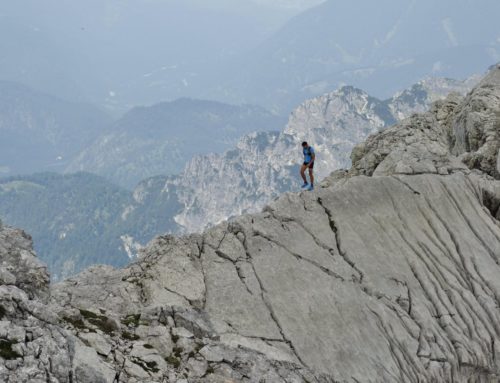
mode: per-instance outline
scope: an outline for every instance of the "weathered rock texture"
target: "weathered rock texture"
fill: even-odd
[[[9,271],[0,290],[2,317],[0,377],[5,381],[26,382],[461,382],[498,382],[500,378],[500,228],[497,218],[500,202],[500,183],[497,179],[496,157],[500,87],[500,70],[498,66],[466,99],[450,98],[425,115],[414,116],[397,127],[374,136],[353,152],[353,169],[332,174],[315,193],[286,194],[258,214],[242,216],[200,234],[177,238],[163,235],[152,242],[138,261],[123,270],[98,266],[51,288],[47,306],[43,306],[44,298],[28,294],[33,285],[15,283],[25,273]],[[20,233],[4,227],[1,232],[2,271],[12,269],[32,256]],[[37,268],[37,284],[47,278],[44,269]],[[471,163],[468,159],[477,157],[483,160]]]
[[[197,232],[234,216],[260,211],[265,205],[285,192],[296,190],[300,187],[298,173],[302,153],[300,143],[305,140],[312,144],[317,153],[315,172],[318,179],[325,177],[335,170],[351,166],[349,156],[354,146],[363,141],[371,134],[376,133],[415,113],[426,111],[433,102],[444,98],[452,91],[465,95],[479,79],[473,77],[466,81],[433,78],[422,81],[384,101],[377,99],[358,89],[348,86],[304,102],[291,113],[287,126],[282,132],[263,132],[246,135],[239,142],[236,148],[221,155],[216,154],[195,157],[187,165],[181,174],[166,181],[161,192],[141,184],[137,190],[146,190],[151,194],[176,195],[180,208],[174,218],[180,229],[186,232]],[[142,204],[139,200],[136,207],[140,210]]]

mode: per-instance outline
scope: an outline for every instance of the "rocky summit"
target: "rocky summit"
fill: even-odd
[[[315,148],[318,155],[315,166],[315,172],[318,179],[329,175],[332,171],[351,166],[349,156],[354,146],[363,141],[371,134],[378,132],[415,113],[427,111],[433,102],[444,98],[452,91],[464,95],[480,80],[474,76],[465,81],[431,78],[422,81],[384,101],[375,98],[363,91],[349,86],[342,87],[336,91],[305,101],[292,112],[284,131],[252,133],[243,137],[234,150],[230,150],[221,155],[215,154],[194,157],[179,176],[167,179],[161,190],[149,187],[145,182],[136,189],[140,194],[147,193],[157,195],[167,194],[177,199],[180,206],[174,217],[176,225],[172,231],[197,232],[235,216],[260,211],[265,205],[285,192],[296,190],[300,187],[299,164],[302,155],[300,145],[302,141],[307,141]],[[134,207],[140,210],[143,204],[138,200]]]
[[[350,171],[338,171],[326,178],[316,192],[286,193],[258,214],[240,216],[201,233],[183,237],[161,236],[151,242],[137,261],[122,270],[100,265],[64,282],[50,286],[47,273],[30,249],[30,238],[22,232],[2,226],[0,233],[0,316],[0,380],[7,382],[257,382],[331,382],[498,382],[500,378],[500,191],[498,155],[500,144],[500,66],[496,67],[465,99],[455,95],[437,103],[428,113],[415,115],[392,128],[376,134],[354,149]]]

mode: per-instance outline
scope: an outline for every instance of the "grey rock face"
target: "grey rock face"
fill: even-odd
[[[175,220],[182,230],[189,232],[200,231],[207,226],[244,213],[256,211],[281,194],[299,188],[298,166],[301,160],[300,143],[305,140],[314,146],[318,154],[315,169],[317,178],[321,179],[337,169],[350,166],[350,154],[354,146],[373,134],[416,112],[425,112],[433,102],[442,99],[452,90],[464,95],[477,80],[473,78],[464,82],[440,79],[427,79],[385,101],[379,100],[358,89],[349,87],[306,101],[292,112],[286,127],[281,133],[253,133],[242,138],[235,149],[224,154],[195,157],[186,167],[181,175],[167,181],[163,189],[164,193],[176,193],[181,207],[180,212],[175,216]]]
[[[379,135],[374,135],[355,148],[351,155],[353,166],[350,172],[354,175],[362,174],[371,175],[406,174],[432,173],[446,174],[461,169],[478,169],[498,179],[497,158],[500,145],[499,135],[500,127],[500,66],[495,66],[485,78],[463,99],[457,95],[450,95],[446,100],[438,102],[427,113],[413,116]]]
[[[182,237],[162,236],[151,242],[136,262],[119,271],[102,265],[51,287],[48,307],[15,286],[0,286],[0,304],[6,309],[0,324],[0,340],[9,344],[0,355],[0,377],[17,381],[92,382],[413,382],[497,382],[500,378],[500,281],[500,225],[497,219],[500,203],[500,182],[486,172],[491,168],[470,169],[452,152],[459,141],[451,127],[455,116],[467,117],[467,106],[474,103],[478,88],[464,100],[453,97],[436,105],[430,113],[410,118],[396,127],[372,137],[353,154],[354,167],[349,171],[339,171],[329,176],[315,192],[286,193],[258,214],[240,216],[199,234]],[[500,67],[479,88],[482,100],[496,99],[500,87],[495,84]],[[6,266],[16,264],[15,247],[0,254]],[[3,241],[17,243],[20,233],[2,228]]]
[[[180,370],[187,369],[191,381],[250,381],[289,381],[286,374],[292,374],[294,381],[348,381],[353,378],[362,382],[494,381],[498,375],[496,345],[499,340],[497,297],[500,287],[497,282],[500,228],[483,204],[485,185],[500,187],[497,182],[480,175],[458,173],[446,176],[430,174],[346,178],[314,193],[286,194],[260,214],[241,217],[212,229],[202,235],[182,238],[164,237],[152,242],[139,262],[123,270],[100,268],[53,287],[52,298],[66,309],[100,310],[107,317],[120,318],[120,329],[108,338],[116,356],[122,341],[133,348],[120,354],[130,366],[121,371],[122,382],[146,379],[160,382],[159,372],[149,371],[146,363],[154,362],[161,369],[158,346],[143,339],[159,325],[171,333],[174,346],[165,368],[173,380],[181,381]],[[133,334],[138,340],[123,340],[125,332]],[[85,326],[94,326],[84,318]]]
[[[32,241],[31,237],[21,230],[17,230],[2,226],[0,222],[0,277],[2,281],[2,285],[9,286],[15,286],[25,291],[31,297],[44,298],[48,293],[49,275],[46,266],[41,263],[34,255],[32,248]]]

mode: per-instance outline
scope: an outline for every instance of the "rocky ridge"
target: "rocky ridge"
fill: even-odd
[[[500,280],[500,226],[499,222],[500,186],[497,164],[500,126],[500,69],[499,65],[464,99],[453,96],[436,104],[428,114],[416,115],[398,125],[371,137],[352,152],[353,167],[348,171],[338,171],[327,177],[316,192],[287,193],[257,214],[241,216],[198,234],[183,237],[161,236],[153,241],[134,264],[120,270],[100,265],[59,284],[48,287],[46,271],[33,258],[28,237],[22,233],[2,226],[0,233],[2,331],[0,353],[0,379],[9,382],[426,382],[492,382],[500,380]],[[27,264],[34,275],[24,279]]]
[[[300,144],[304,139],[314,146],[319,156],[315,168],[317,178],[321,179],[336,169],[350,167],[350,154],[354,146],[363,141],[370,135],[386,128],[414,113],[426,111],[433,102],[445,98],[448,93],[455,92],[465,95],[478,80],[476,76],[464,81],[434,78],[428,78],[384,101],[379,100],[356,88],[348,87],[306,101],[293,111],[283,132],[270,132],[253,133],[243,137],[235,149],[220,155],[215,154],[195,157],[179,176],[166,180],[163,192],[169,193],[174,189],[182,209],[174,218],[184,232],[195,232],[234,216],[259,210],[266,204],[283,193],[299,189],[298,166],[301,157]]]
[[[462,81],[439,79],[427,79],[385,101],[380,101],[357,89],[348,87],[305,102],[293,112],[286,130],[279,132],[263,132],[250,134],[241,139],[236,148],[221,155],[197,156],[178,177],[159,176],[146,179],[132,193],[114,185],[103,178],[84,173],[58,175],[49,173],[11,177],[0,180],[0,217],[11,226],[23,228],[33,236],[36,251],[41,260],[48,265],[52,281],[58,281],[82,271],[91,265],[102,262],[117,267],[122,267],[137,256],[138,250],[159,234],[197,231],[233,216],[256,211],[281,194],[298,188],[297,166],[301,154],[297,151],[301,139],[311,140],[319,152],[316,171],[320,179],[332,171],[350,165],[349,155],[354,145],[364,140],[367,135],[391,124],[399,117],[404,117],[414,111],[426,110],[432,100],[443,98],[446,91],[455,90],[464,94],[474,80]],[[235,107],[190,100],[181,100],[172,103],[136,110],[116,125],[128,127],[125,142],[134,141],[135,148],[145,136],[156,137],[153,144],[163,146],[161,136],[167,133],[170,141],[175,132],[165,132],[163,122],[176,120],[184,129],[182,134],[190,136],[186,126],[212,127],[225,121],[229,126],[258,121],[258,111],[251,108]],[[117,153],[125,153],[122,146],[112,139],[105,150],[112,158]],[[153,160],[155,151],[145,150],[149,153],[140,156],[156,163],[157,168],[147,167],[154,172],[163,167],[163,162]],[[146,122],[151,126],[148,133],[138,133],[139,127]],[[118,176],[114,162],[105,160],[111,172]],[[227,134],[217,134],[210,139],[228,139]],[[140,165],[138,173],[124,171],[130,176],[139,173],[146,176]],[[100,154],[90,156],[97,161],[103,158]],[[210,117],[214,126],[203,122]],[[181,117],[183,111],[191,117]],[[127,166],[135,162],[126,160]],[[174,154],[169,150],[167,156]],[[248,115],[242,112],[248,109]]]

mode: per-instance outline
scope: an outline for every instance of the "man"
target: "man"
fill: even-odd
[[[302,145],[304,157],[304,162],[301,168],[300,173],[304,182],[302,189],[310,191],[314,189],[314,177],[313,172],[315,157],[315,153],[313,147],[307,144],[307,142],[303,142]],[[307,181],[305,173],[305,169],[309,169],[310,185]]]

